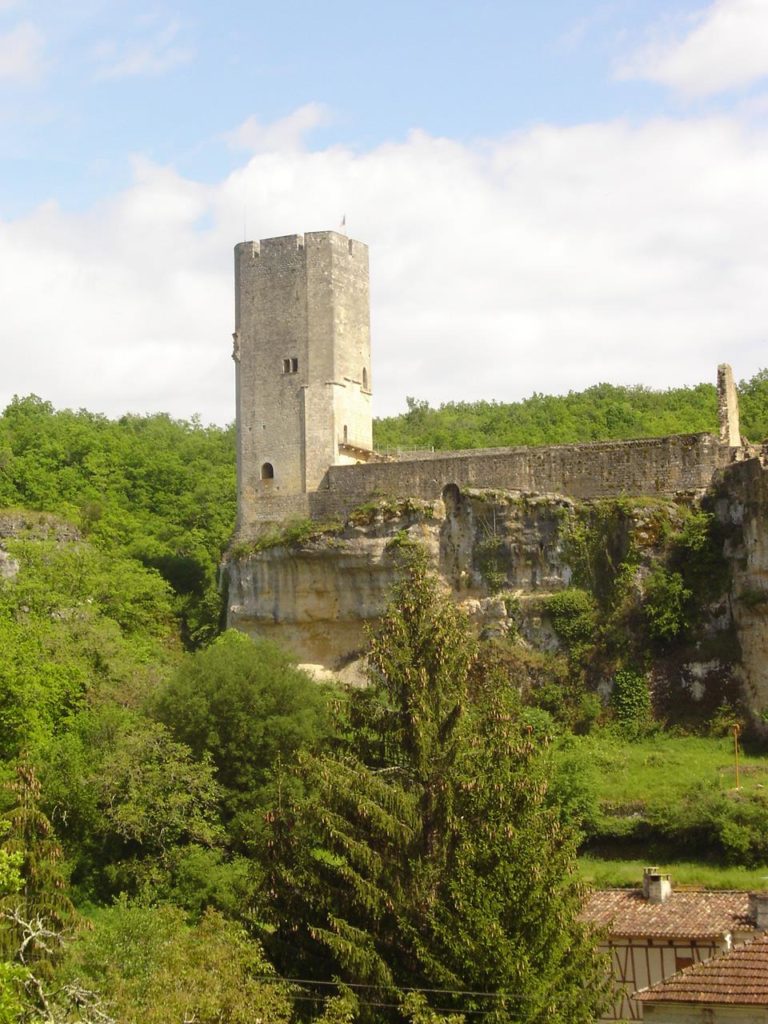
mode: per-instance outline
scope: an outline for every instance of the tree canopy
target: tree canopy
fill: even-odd
[[[272,860],[273,924],[266,940],[279,965],[296,964],[308,978],[337,974],[342,981],[366,986],[368,1002],[384,1007],[401,1005],[408,991],[419,988],[438,989],[427,1001],[489,1022],[592,1021],[605,994],[605,970],[587,930],[576,921],[583,894],[574,874],[576,837],[547,800],[547,763],[525,729],[516,700],[497,680],[475,675],[475,645],[466,622],[427,570],[422,552],[406,547],[401,580],[370,648],[371,687],[348,695],[349,738],[335,751],[304,755],[299,771],[306,788],[302,797],[273,809],[269,852]],[[383,1019],[381,1008],[364,1019]]]
[[[662,436],[679,433],[718,432],[716,387],[706,383],[660,391],[641,386],[623,386],[601,383],[579,392],[572,391],[565,395],[547,395],[538,393],[517,402],[449,402],[432,409],[427,401],[409,397],[405,414],[378,419],[374,422],[374,445],[378,450],[432,447],[437,450],[449,450],[523,445],[543,445]],[[750,440],[758,442],[768,437],[768,370],[760,370],[754,377],[739,383],[741,430]]]

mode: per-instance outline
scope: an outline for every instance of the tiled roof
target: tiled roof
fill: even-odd
[[[762,936],[754,940],[736,947],[726,954],[688,968],[666,980],[635,995],[637,999],[650,1002],[687,1002],[713,1004],[755,1005],[768,1006],[768,936]]]
[[[749,914],[749,893],[741,891],[674,891],[664,903],[651,903],[639,889],[597,890],[589,895],[581,918],[600,927],[607,927],[611,937],[674,938],[709,939],[716,938],[734,931],[754,931],[754,923]]]

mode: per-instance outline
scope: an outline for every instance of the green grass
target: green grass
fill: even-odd
[[[642,809],[649,801],[676,804],[687,793],[704,783],[714,783],[725,792],[736,788],[733,738],[682,737],[660,734],[635,742],[623,740],[604,729],[580,740],[581,753],[589,758],[594,770],[595,795],[604,810],[623,807]],[[768,757],[764,755],[748,755],[740,751],[740,790],[745,795],[768,788]]]
[[[673,888],[700,887],[711,889],[768,889],[768,865],[752,869],[737,867],[722,867],[691,862],[674,862],[653,865],[670,874]],[[639,860],[610,860],[584,856],[579,859],[579,870],[583,879],[596,888],[638,886],[641,882],[643,869],[648,864]]]
[[[736,789],[733,738],[680,737],[662,733],[634,742],[621,739],[616,730],[600,729],[586,737],[562,739],[555,751],[554,787],[565,806],[582,816],[584,875],[595,885],[638,885],[644,864],[666,865],[679,883],[719,888],[768,887],[768,756],[740,753],[740,786]]]

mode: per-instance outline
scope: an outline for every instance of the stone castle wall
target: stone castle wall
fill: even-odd
[[[237,382],[238,534],[244,538],[268,525],[289,519],[338,517],[376,496],[438,500],[446,485],[565,496],[576,499],[627,496],[665,496],[705,490],[717,470],[729,463],[739,448],[738,405],[732,372],[725,363],[718,369],[720,438],[705,434],[617,442],[415,454],[400,460],[385,460],[372,452],[368,246],[337,232],[312,232],[238,244],[235,250],[236,288],[235,362]]]
[[[700,492],[708,487],[715,471],[729,464],[733,453],[709,433],[615,442],[434,453],[400,461],[329,467],[316,493],[275,500],[266,495],[259,504],[258,514],[260,522],[273,522],[310,515],[318,519],[342,516],[358,505],[377,496],[438,500],[447,484],[457,484],[461,489],[480,488],[539,494],[558,494],[581,500],[622,496],[669,497],[686,492]]]

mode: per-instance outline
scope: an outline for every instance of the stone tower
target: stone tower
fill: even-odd
[[[233,353],[236,364],[236,410],[238,457],[238,530],[260,523],[304,513],[307,506],[300,497],[316,490],[329,466],[366,460],[372,448],[368,246],[336,232],[314,232],[238,244],[235,251],[236,322]]]

